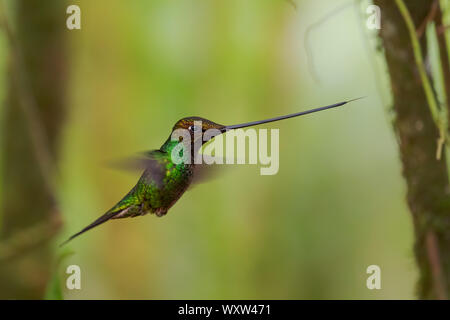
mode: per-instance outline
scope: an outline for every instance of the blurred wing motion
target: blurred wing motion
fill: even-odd
[[[226,163],[233,163],[232,161],[228,161],[226,157],[214,156],[207,155],[202,153],[203,158],[203,162],[200,164],[196,164],[194,168],[193,180],[192,181],[189,190],[196,185],[211,181],[216,179],[221,176],[231,168],[231,165]],[[213,162],[215,160],[220,163]]]
[[[152,150],[144,153],[145,157],[139,160],[139,162],[145,170],[136,186],[121,200],[112,208],[92,223],[77,233],[72,236],[60,245],[61,246],[80,235],[89,230],[111,219],[114,219],[128,217],[133,217],[142,214],[143,204],[142,197],[139,196],[139,185],[145,181],[153,181],[157,186],[161,186],[163,184],[163,180],[165,176],[165,153],[159,150]],[[136,158],[134,163],[138,163]]]
[[[194,165],[194,170],[193,179],[191,183],[190,190],[195,185],[211,181],[215,179],[224,173],[226,167],[228,167],[226,158],[220,157],[221,165],[212,162],[214,157],[207,155],[203,155],[203,163]],[[121,170],[130,171],[142,171],[154,167],[155,155],[154,153],[159,150],[152,150],[138,153],[136,156],[121,159],[108,163],[109,167]],[[160,172],[157,170],[152,170],[152,172]],[[206,161],[212,163],[207,165]]]
[[[107,167],[124,171],[138,171],[140,172],[148,168],[152,168],[155,164],[159,164],[158,160],[167,154],[159,150],[152,150],[140,152],[133,156],[121,158],[117,160],[109,161],[106,164]]]

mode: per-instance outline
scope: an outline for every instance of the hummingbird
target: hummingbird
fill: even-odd
[[[232,125],[224,125],[199,117],[186,117],[176,122],[169,137],[159,149],[147,151],[143,155],[144,171],[137,183],[120,201],[104,214],[83,229],[66,240],[61,246],[89,230],[100,225],[111,219],[117,219],[140,216],[150,213],[160,217],[166,215],[168,211],[184,193],[192,183],[198,172],[199,165],[192,161],[174,160],[174,149],[182,143],[189,148],[191,159],[197,155],[201,146],[214,137],[207,139],[201,138],[207,130],[214,129],[220,135],[230,130],[239,129],[287,119],[342,106],[350,102],[363,98],[362,97],[309,110],[262,120]],[[178,139],[173,139],[172,134],[177,129],[185,130],[189,134]],[[181,148],[180,156],[186,148]]]

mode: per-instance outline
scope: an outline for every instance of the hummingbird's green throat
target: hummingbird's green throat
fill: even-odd
[[[318,108],[263,120],[233,125],[222,125],[200,117],[189,117],[181,119],[175,124],[169,137],[160,148],[146,152],[142,162],[144,171],[136,185],[131,189],[125,197],[103,215],[79,232],[71,236],[65,243],[85,232],[111,219],[133,217],[153,213],[160,217],[165,215],[168,211],[184,193],[199,174],[201,166],[193,161],[177,161],[176,157],[180,152],[174,152],[184,142],[189,142],[191,156],[194,160],[200,147],[209,140],[216,136],[231,130],[243,128],[278,121],[338,107],[362,98],[358,98]],[[181,139],[173,140],[173,133],[179,130],[184,132]],[[216,133],[208,135],[206,140],[203,135],[211,131]]]

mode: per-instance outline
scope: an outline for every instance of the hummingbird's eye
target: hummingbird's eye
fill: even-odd
[[[193,125],[188,128],[188,129],[193,132],[195,132],[199,130],[201,128],[199,126]]]

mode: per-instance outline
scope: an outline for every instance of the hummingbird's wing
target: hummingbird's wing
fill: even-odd
[[[166,154],[159,150],[152,150],[139,153],[137,155],[109,163],[109,166],[122,170],[131,171],[137,171],[146,170],[146,174],[150,174],[155,182],[161,184],[165,176],[165,172],[164,165],[161,170],[161,166],[168,159]],[[226,167],[230,167],[225,163],[228,163],[227,158],[223,157],[215,157],[203,154],[202,155],[202,163],[198,164],[195,164],[194,169],[193,179],[190,185],[189,189],[192,189],[195,185],[207,182],[217,178],[224,173]],[[220,166],[217,162],[221,163]]]
[[[153,168],[157,171],[159,170],[161,162],[168,157],[166,153],[159,150],[150,150],[148,151],[140,152],[133,156],[111,161],[110,161],[105,165],[111,168],[128,171],[140,171],[145,170],[148,168]]]
[[[203,159],[202,163],[195,165],[193,171],[194,171],[193,176],[192,182],[190,186],[190,189],[196,185],[204,183],[215,179],[219,177],[222,172],[221,166],[216,163],[212,163],[211,159],[207,164],[204,160],[208,158],[212,159],[214,157],[203,155]]]
[[[230,161],[231,158],[224,156],[211,156],[206,154],[202,154],[202,163],[194,165],[194,170],[193,179],[190,185],[188,190],[190,190],[194,187],[200,184],[214,180],[222,176],[226,173],[229,174],[232,166],[230,164],[235,162]]]

